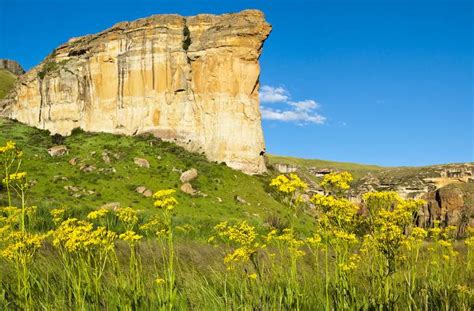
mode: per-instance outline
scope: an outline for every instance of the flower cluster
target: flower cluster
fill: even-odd
[[[62,222],[65,213],[65,209],[63,208],[60,208],[56,209],[52,209],[50,212],[51,215],[53,219],[53,222],[58,225],[58,224]]]
[[[178,202],[173,196],[174,192],[176,191],[172,189],[169,189],[165,190],[161,190],[156,192],[153,196],[154,200],[155,198],[154,206],[163,209],[168,210],[172,210],[176,206]]]
[[[311,201],[323,214],[332,224],[341,227],[350,225],[354,220],[355,215],[359,212],[359,207],[346,199],[339,199],[332,196],[326,196],[319,194],[315,194],[311,199]]]
[[[2,239],[7,242],[6,247],[0,250],[0,256],[8,260],[15,261],[27,261],[31,259],[36,252],[42,245],[44,239],[43,235],[34,234],[26,232],[18,231],[13,231],[7,236]]]
[[[275,178],[271,180],[270,186],[276,188],[279,192],[287,194],[292,194],[298,191],[305,191],[308,187],[308,185],[303,181],[295,174],[290,174],[289,177],[288,177],[284,175],[280,175]]]
[[[16,143],[12,141],[7,141],[5,146],[0,146],[0,154],[2,154],[6,153],[10,151],[16,150]]]
[[[135,244],[137,242],[141,239],[142,239],[142,236],[138,234],[131,230],[127,230],[126,232],[119,235],[119,238],[131,244]]]
[[[105,209],[101,208],[103,209],[100,209],[93,211],[88,214],[86,218],[90,220],[94,220],[105,217],[109,212],[109,210]]]
[[[290,256],[295,259],[301,257],[305,255],[305,253],[302,249],[305,243],[305,241],[297,238],[293,229],[287,228],[283,230],[281,235],[277,235],[275,230],[271,231],[266,237],[267,243],[273,240],[279,243],[283,243],[285,247],[288,251]]]
[[[17,172],[19,173],[14,173],[9,175],[9,176],[4,178],[2,181],[4,184],[10,181],[11,182],[15,182],[20,183],[25,181],[26,179],[27,173],[25,172]]]
[[[226,265],[228,270],[234,269],[236,265],[247,263],[257,252],[260,248],[264,248],[266,246],[256,242],[257,234],[254,227],[249,225],[244,221],[236,225],[230,225],[226,222],[221,222],[213,228],[217,231],[217,236],[226,241],[236,246],[235,249],[224,257],[224,262]],[[209,239],[213,241],[213,238]]]
[[[348,273],[346,272],[354,271],[357,267],[358,263],[362,260],[361,259],[360,255],[356,254],[352,254],[348,259],[346,262],[340,263],[338,264],[338,268],[343,272]]]
[[[338,173],[334,173],[326,174],[323,178],[322,183],[321,181],[320,186],[328,192],[335,191],[343,191],[348,190],[353,179],[352,175],[348,172],[342,172]]]
[[[116,214],[120,221],[124,223],[129,228],[134,226],[138,223],[139,219],[138,218],[137,211],[129,207],[125,208],[121,208],[117,210]]]
[[[63,248],[70,253],[87,252],[91,250],[103,248],[104,249],[109,250],[113,248],[116,235],[114,232],[108,230],[104,227],[100,227],[94,228],[93,224],[88,222],[79,220],[75,218],[70,218],[61,223],[61,224],[52,234],[54,238],[53,243],[54,246]]]

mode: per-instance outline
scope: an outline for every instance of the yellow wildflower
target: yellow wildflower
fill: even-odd
[[[321,181],[320,186],[324,188],[326,191],[337,190],[346,190],[350,188],[350,183],[351,183],[353,179],[352,175],[348,172],[342,172],[340,173],[334,173],[326,174],[323,178],[322,183]]]
[[[428,233],[425,229],[419,227],[415,227],[412,229],[411,236],[416,240],[424,240],[426,237]]]
[[[289,177],[288,177],[284,175],[280,175],[275,178],[271,180],[270,185],[271,186],[277,189],[277,191],[287,194],[289,194],[293,193],[297,191],[303,191],[307,189],[308,185],[304,182],[295,174],[290,174]]]
[[[120,221],[129,226],[134,226],[138,221],[137,211],[129,207],[125,208],[121,208],[117,210],[116,214]]]
[[[0,257],[4,257],[5,259],[14,261],[21,260],[30,260],[37,250],[41,247],[44,236],[20,231],[14,231],[4,240],[8,242],[6,247],[0,251]]]
[[[92,224],[88,222],[79,220],[75,218],[70,218],[61,223],[61,224],[54,233],[53,245],[59,247],[63,247],[66,251],[71,252],[88,251],[96,249],[105,249],[109,250],[113,248],[113,243],[116,238],[116,233],[109,231],[104,227],[99,227],[95,230]]]
[[[172,210],[178,203],[178,201],[172,196],[176,191],[172,189],[169,189],[165,190],[161,190],[157,192],[153,195],[154,200],[155,198],[154,206],[160,208],[162,208],[168,210]]]
[[[5,153],[9,151],[17,149],[16,148],[16,143],[12,141],[7,141],[6,145],[4,146],[0,146],[0,154]]]
[[[63,219],[65,211],[64,207],[59,209],[52,209],[50,212],[50,213],[53,218],[53,220],[55,224],[59,224]]]
[[[88,214],[86,218],[92,220],[93,220],[104,217],[105,216],[108,214],[109,210],[105,209],[99,209],[94,211],[93,211]]]
[[[248,277],[250,280],[256,280],[257,278],[257,274],[255,273],[251,273],[253,274],[249,274]]]
[[[27,173],[25,172],[17,172],[19,173],[14,173],[9,175],[8,178],[6,177],[1,181],[5,184],[11,182],[15,182],[19,183],[21,182],[25,182],[27,175]]]
[[[130,242],[132,245],[141,239],[142,239],[142,236],[137,234],[133,231],[131,230],[129,230],[122,234],[120,234],[119,238],[127,242]]]

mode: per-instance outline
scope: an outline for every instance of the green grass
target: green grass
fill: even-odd
[[[15,75],[7,70],[3,69],[0,69],[0,99],[4,98],[7,94],[13,87],[16,80],[16,79]]]
[[[23,168],[36,183],[29,192],[28,203],[46,211],[53,208],[64,207],[72,208],[82,215],[93,209],[112,202],[119,202],[122,207],[132,207],[138,209],[146,216],[154,214],[153,200],[135,192],[136,187],[144,186],[153,191],[170,188],[177,190],[177,198],[180,203],[176,213],[176,224],[191,224],[205,236],[215,223],[225,220],[246,220],[258,227],[263,227],[269,217],[286,223],[290,215],[288,209],[270,195],[268,186],[271,176],[249,176],[220,164],[208,162],[203,155],[190,153],[171,143],[163,142],[153,137],[132,137],[78,132],[64,139],[62,143],[68,147],[70,154],[52,158],[46,151],[54,144],[48,132],[29,127],[10,120],[0,119],[0,146],[8,140],[14,140],[24,152]],[[199,173],[198,178],[191,182],[193,187],[206,195],[193,197],[180,191],[180,172],[195,167]],[[150,168],[141,168],[134,164],[135,156],[149,160]],[[300,225],[302,229],[312,228],[312,221],[309,217],[300,219]],[[93,172],[86,173],[80,170],[80,163],[96,166]],[[107,164],[101,159],[104,151],[109,153],[111,163]],[[79,160],[77,165],[73,166],[67,162],[76,156]],[[67,185],[77,187],[81,191],[75,192],[66,190]],[[248,204],[237,203],[235,196],[243,198]],[[80,193],[80,197],[73,196]]]
[[[0,309],[19,309],[31,300],[31,310],[41,309],[50,310],[78,309],[83,298],[85,309],[163,310],[170,300],[163,299],[164,287],[156,284],[157,277],[169,279],[169,262],[173,262],[176,279],[169,288],[176,290],[175,309],[180,310],[316,310],[339,308],[344,300],[352,310],[471,310],[474,303],[471,294],[461,292],[457,287],[472,284],[472,251],[467,251],[461,241],[453,243],[459,252],[458,257],[447,260],[440,256],[448,251],[440,248],[435,253],[428,249],[436,244],[429,241],[421,247],[419,260],[407,249],[397,261],[397,271],[378,280],[374,268],[386,270],[386,262],[375,249],[364,255],[356,270],[342,275],[337,261],[351,253],[361,254],[360,235],[357,247],[345,245],[337,251],[321,244],[310,250],[304,239],[317,229],[308,213],[300,213],[296,219],[286,206],[275,200],[268,186],[270,179],[278,173],[272,170],[264,176],[249,176],[220,164],[207,161],[203,155],[190,153],[181,148],[150,136],[132,137],[76,131],[69,138],[51,137],[48,132],[0,118],[0,146],[12,139],[24,152],[22,167],[34,184],[29,193],[27,205],[38,205],[38,211],[27,223],[28,231],[35,233],[55,229],[48,211],[53,208],[66,207],[66,217],[84,218],[89,211],[111,202],[119,202],[122,207],[130,206],[139,211],[140,225],[157,212],[152,200],[135,192],[135,188],[142,185],[153,190],[176,188],[179,204],[174,210],[172,232],[176,239],[172,247],[160,236],[146,235],[137,245],[136,253],[122,240],[116,240],[109,260],[104,262],[104,274],[98,285],[97,295],[90,279],[83,280],[76,275],[77,256],[64,254],[53,242],[59,231],[50,235],[41,246],[27,269],[22,285],[16,285],[23,275],[15,264],[0,258]],[[250,262],[236,265],[236,270],[226,270],[223,258],[241,245],[222,240],[212,245],[206,241],[214,234],[213,225],[224,220],[232,223],[244,220],[257,227],[258,250]],[[304,168],[316,167],[350,171],[359,178],[365,174],[386,172],[384,167],[270,156],[271,164],[287,161]],[[199,177],[192,182],[193,187],[207,195],[192,197],[179,191],[180,172],[193,167],[199,171]],[[271,229],[267,222],[275,223],[275,219],[289,226],[295,224],[295,238],[269,240],[265,235]],[[53,158],[47,152],[48,147],[62,143],[69,148],[69,154]],[[112,231],[123,233],[126,225],[117,223],[114,214],[103,220]],[[102,265],[91,264],[81,268],[81,275],[92,276]],[[141,168],[134,164],[134,157],[146,158],[150,163],[150,168]],[[84,290],[76,292],[70,283],[72,274]],[[96,169],[88,173],[79,170],[82,164],[92,165]],[[131,266],[132,252],[139,257],[137,270]],[[5,190],[0,188],[0,206],[6,206]],[[176,250],[176,261],[167,261],[171,248]],[[108,153],[112,163],[106,163],[101,156],[104,151]],[[245,199],[249,204],[237,203],[236,194]],[[297,258],[293,244],[304,254]],[[137,279],[142,282],[137,291],[133,284]],[[77,165],[68,164],[71,158],[78,158]],[[69,185],[81,190],[73,192],[66,190]],[[8,245],[9,239],[0,240],[0,246]],[[66,256],[73,265],[67,266],[63,262]],[[363,222],[356,221],[357,227],[366,228]]]

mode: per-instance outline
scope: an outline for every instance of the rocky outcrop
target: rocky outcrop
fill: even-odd
[[[416,213],[416,224],[422,227],[433,227],[437,220],[442,226],[458,226],[458,234],[462,237],[467,226],[474,227],[474,163],[460,163],[456,164],[437,165],[422,167],[401,167],[385,168],[375,167],[371,170],[367,167],[364,172],[352,170],[355,178],[351,188],[348,192],[348,197],[351,202],[358,204],[363,208],[362,195],[367,192],[376,191],[395,191],[404,199],[413,198],[426,200],[426,204]],[[290,166],[295,168],[300,176],[305,177],[309,185],[308,194],[324,193],[317,181],[329,173],[343,171],[339,168],[329,168],[298,166]],[[284,163],[272,166],[275,170],[285,173],[290,164]],[[312,178],[316,178],[316,183]]]
[[[122,22],[100,33],[72,39],[56,49],[38,66],[23,75],[8,99],[0,105],[0,113],[18,121],[63,135],[68,135],[77,127],[87,131],[133,135],[147,132],[169,141],[173,141],[191,151],[204,153],[212,161],[224,162],[229,166],[251,174],[264,172],[266,168],[263,157],[259,155],[264,146],[258,97],[260,68],[258,61],[264,41],[270,33],[271,28],[260,11],[248,10],[236,14],[212,15],[200,15],[189,17],[174,15],[158,15],[129,22]]]
[[[24,74],[25,72],[21,65],[15,61],[7,59],[0,59],[0,69],[4,69],[9,71],[15,75],[18,76]]]
[[[423,210],[419,214],[419,225],[429,227],[433,225],[435,221],[439,221],[443,226],[458,226],[460,234],[464,233],[464,228],[467,226],[474,226],[474,185],[467,184],[460,186],[453,185],[444,187],[426,194],[425,199],[427,203]]]
[[[194,168],[191,169],[186,171],[182,173],[180,177],[180,181],[183,183],[188,183],[197,178],[198,176],[198,171]]]
[[[284,163],[277,163],[272,166],[278,171],[278,172],[286,174],[287,173],[292,173],[297,171],[297,167],[293,165]]]

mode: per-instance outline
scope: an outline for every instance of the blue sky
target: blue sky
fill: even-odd
[[[396,1],[301,1],[256,0],[250,1],[226,0],[120,1],[52,1],[38,0],[22,1],[0,0],[0,58],[16,59],[27,69],[39,63],[51,50],[71,37],[98,32],[120,21],[164,13],[177,13],[185,15],[234,12],[249,8],[260,8],[274,28],[265,45],[261,61],[262,107],[263,126],[269,153],[301,157],[389,165],[426,165],[440,163],[473,161],[473,85],[473,30],[473,1],[402,0]]]

